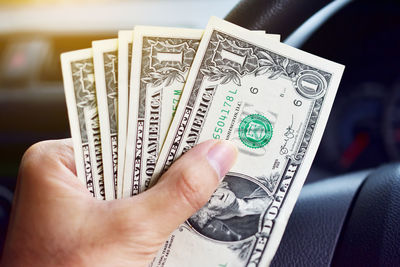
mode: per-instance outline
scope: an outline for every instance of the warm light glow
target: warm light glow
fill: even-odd
[[[239,0],[0,0],[0,34],[22,32],[44,32],[61,34],[68,33],[76,34],[81,33],[115,33],[122,29],[132,29],[134,25],[158,25],[174,27],[197,28],[204,28],[210,16],[224,17]]]
[[[38,5],[61,4],[61,3],[65,4],[76,3],[83,3],[104,2],[112,2],[109,0],[0,0],[0,5],[3,6],[18,6],[25,5],[23,6],[32,5],[30,6]]]

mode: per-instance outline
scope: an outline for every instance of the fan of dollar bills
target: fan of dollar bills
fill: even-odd
[[[91,48],[61,54],[63,77],[78,178],[85,184],[94,197],[105,200],[124,198],[139,194],[152,186],[177,158],[198,143],[208,139],[226,139],[235,143],[240,151],[237,162],[214,194],[231,195],[231,203],[208,203],[172,234],[153,262],[151,266],[265,266],[272,260],[320,142],[343,71],[343,66],[288,46],[279,42],[279,36],[258,31],[251,31],[213,17],[205,30],[136,26],[133,31],[119,31],[118,38],[93,42]]]

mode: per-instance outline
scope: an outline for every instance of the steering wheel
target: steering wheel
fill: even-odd
[[[304,186],[288,223],[286,230],[271,266],[400,266],[400,163],[393,163],[376,168],[321,180]],[[265,30],[271,33],[280,33],[285,42],[298,47],[306,41],[324,22],[351,2],[347,0],[328,1],[324,0],[309,0],[305,1],[297,0],[243,0],[228,14],[225,19],[246,28],[254,30]]]

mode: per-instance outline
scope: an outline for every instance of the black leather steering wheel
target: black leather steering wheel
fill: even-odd
[[[268,33],[277,33],[281,35],[281,39],[284,40],[295,30],[309,18],[333,1],[331,0],[309,0],[305,1],[295,0],[242,0],[235,7],[225,18],[227,20],[243,27],[253,30],[267,30]]]
[[[331,178],[305,185],[301,193],[288,224],[280,245],[271,266],[400,266],[400,164],[389,164],[373,170],[368,170]],[[243,0],[229,13],[225,19],[246,28],[254,30],[266,30],[270,33],[280,33],[283,41],[309,18],[333,1],[321,0],[310,0],[306,1],[294,0]]]

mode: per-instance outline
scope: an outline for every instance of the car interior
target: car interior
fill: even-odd
[[[271,266],[400,266],[400,67],[400,1],[306,0],[243,0],[238,2],[222,1],[221,6],[232,5],[225,13],[217,9],[207,11],[218,13],[229,21],[249,29],[281,34],[281,41],[303,50],[342,64],[346,67],[322,140],[307,179],[287,226],[287,228]],[[61,32],[28,30],[6,31],[0,32],[0,133],[0,204],[1,246],[4,241],[20,160],[27,147],[41,140],[70,137],[60,66],[60,52],[88,47],[92,40],[115,37],[112,31],[73,32],[74,30]],[[178,24],[173,21],[167,21],[168,26]],[[142,2],[129,1],[133,6]]]

